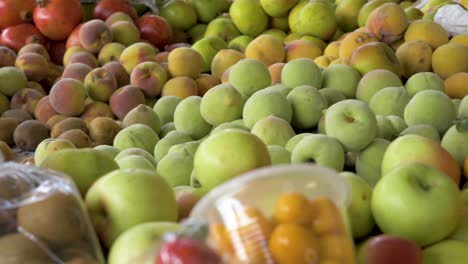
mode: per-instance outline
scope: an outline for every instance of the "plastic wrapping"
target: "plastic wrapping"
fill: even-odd
[[[252,171],[218,187],[202,198],[192,211],[191,220],[204,222],[208,223],[209,232],[207,238],[208,243],[223,259],[224,263],[246,263],[267,264],[279,262],[274,260],[288,259],[294,263],[329,263],[326,261],[339,261],[334,263],[355,263],[354,246],[345,209],[349,201],[349,194],[348,187],[334,171],[321,167],[309,165],[285,165],[264,168]]]
[[[10,162],[0,164],[0,257],[1,263],[16,264],[35,263],[39,264],[68,263],[100,264],[105,262],[97,237],[93,229],[79,192],[73,182],[67,177],[54,171],[40,169],[34,166]]]
[[[461,5],[455,4],[449,4],[451,5],[446,5],[439,8],[436,13],[434,17],[434,21],[441,25],[450,35],[454,36],[462,34],[468,34],[468,10],[464,9]]]

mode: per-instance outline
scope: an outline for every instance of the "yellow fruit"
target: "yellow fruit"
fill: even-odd
[[[279,198],[276,204],[274,215],[275,222],[283,224],[290,223],[303,224],[307,224],[312,222],[313,216],[311,209],[312,209],[308,200],[304,195],[298,193],[290,192],[284,192]]]

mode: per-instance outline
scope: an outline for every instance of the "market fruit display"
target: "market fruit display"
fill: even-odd
[[[70,0],[18,1],[0,0],[0,163],[11,161],[66,175],[73,183],[90,216],[89,225],[93,227],[108,263],[174,263],[175,259],[153,255],[162,246],[162,253],[200,261],[211,259],[213,263],[388,263],[454,263],[466,260],[462,251],[468,247],[465,198],[468,175],[468,36],[452,19],[441,19],[451,7],[468,14],[466,1],[432,1],[423,2],[376,0],[306,0],[257,1],[243,0],[88,1]],[[264,237],[253,242],[238,229],[235,237],[225,223],[208,223],[207,240],[181,236],[172,240],[163,236],[185,221],[190,221],[192,208],[221,185],[251,171],[281,165],[295,166],[306,163],[334,170],[349,187],[350,201],[345,211],[353,242],[337,256],[338,231],[331,240],[314,228],[313,221],[322,209],[333,204],[325,200],[308,200],[293,193],[283,193],[272,216],[244,201],[242,215],[256,223],[251,228]],[[38,223],[53,220],[52,226],[68,231],[73,222],[68,213],[53,211],[76,206],[76,202],[60,193],[43,202],[19,209],[13,220],[35,239],[0,228],[0,255],[11,256],[27,251],[39,261],[46,261],[64,245],[71,245],[82,237],[85,231],[58,232],[56,228],[40,227]],[[232,240],[246,245],[244,256],[233,249]],[[0,188],[0,203],[12,198]],[[49,244],[53,251],[43,253],[37,245]],[[13,216],[0,208],[0,224],[5,215]],[[57,258],[76,254],[67,251]],[[13,251],[11,244],[20,245]]]

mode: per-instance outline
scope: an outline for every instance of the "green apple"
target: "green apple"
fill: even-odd
[[[166,232],[170,232],[178,230],[179,226],[177,223],[169,222],[149,222],[145,223],[139,224],[122,233],[115,241],[110,249],[108,257],[108,264],[126,264],[130,263],[153,264],[154,262],[154,254],[148,254],[156,248],[160,243],[163,236]]]
[[[189,42],[193,43],[203,38],[205,34],[207,28],[207,24],[197,24],[187,31],[187,33],[191,41]]]
[[[166,124],[161,126],[161,129],[159,135],[160,138],[164,138],[170,131],[176,130],[174,123],[175,122],[170,122]]]
[[[243,119],[246,127],[251,128],[255,125],[256,122],[262,119],[271,115],[281,118],[287,121],[287,122],[291,122],[292,118],[292,108],[286,96],[281,93],[276,91],[266,90],[260,90],[247,99],[243,109]]]
[[[201,115],[200,108],[202,97],[198,96],[189,96],[181,101],[177,106],[174,113],[174,123],[177,130],[183,132],[187,134],[192,138],[196,140],[200,139],[207,135],[210,131],[212,129],[212,125],[206,122]]]
[[[208,137],[202,141],[197,150],[194,157],[194,169],[198,179],[204,189],[210,190],[220,184],[245,172],[258,168],[271,165],[271,159],[266,145],[256,136],[252,133],[237,129],[226,129]]]
[[[146,125],[142,124],[134,124],[125,128],[118,132],[113,141],[113,146],[117,148],[121,151],[130,148],[139,148],[144,150],[148,152],[148,153],[152,153],[156,144],[159,140],[158,134],[150,127]]]
[[[357,174],[363,178],[372,187],[374,187],[380,179],[382,175],[381,172],[381,167],[384,154],[390,143],[390,141],[383,139],[379,138],[375,138],[370,144],[360,151],[358,152],[355,166]]]
[[[105,175],[95,182],[86,195],[85,201],[94,227],[105,247],[109,248],[120,234],[132,227],[142,223],[154,221],[168,221],[172,222],[177,220],[177,206],[174,193],[167,182],[154,171],[143,170],[139,169],[126,169],[122,170],[116,170]]]
[[[420,72],[413,75],[409,78],[405,84],[406,90],[411,97],[421,91],[426,90],[436,90],[444,92],[444,81],[436,73],[430,72]]]
[[[277,39],[278,39],[282,44],[287,36],[287,35],[284,31],[277,29],[270,29],[263,32],[262,35],[269,35]]]
[[[187,150],[183,150],[178,152],[170,152],[165,155],[158,163],[157,167],[156,172],[164,178],[169,184],[172,188],[180,186],[186,186],[190,185],[190,176],[192,172],[193,168],[193,154]]]
[[[155,145],[154,154],[155,161],[158,162],[168,153],[170,148],[174,145],[192,141],[193,139],[186,133],[180,131],[174,130],[175,131],[171,131]]]
[[[299,58],[288,62],[285,64],[281,72],[281,76],[282,84],[290,88],[294,88],[303,85],[309,85],[314,87],[318,89],[322,88],[322,73],[320,67],[312,60],[308,58]]]
[[[267,147],[271,158],[271,161],[272,165],[286,164],[290,164],[291,162],[291,154],[288,150],[281,146],[275,145],[271,145]]]
[[[249,35],[255,37],[259,35],[267,29],[268,25],[268,16],[263,9],[259,1],[243,0],[235,0],[231,5],[229,10],[229,14],[232,20],[236,26],[242,34]]]
[[[396,87],[403,86],[402,82],[398,75],[388,70],[382,69],[377,69],[369,72],[364,75],[359,82],[357,87],[356,94],[356,98],[364,102],[369,103],[373,95],[378,91],[384,88],[389,87]]]
[[[461,210],[461,199],[460,192],[457,185],[448,177],[442,172],[426,164],[414,163],[408,163],[395,168],[382,177],[373,190],[372,202],[371,203],[373,216],[378,226],[383,232],[401,236],[414,241],[423,247],[439,241],[450,235],[455,229],[459,220]]]
[[[194,156],[200,144],[203,140],[200,140],[196,141],[192,141],[174,145],[169,149],[168,154],[174,153],[183,154],[187,153],[192,156]]]
[[[204,37],[213,36],[218,37],[229,43],[234,39],[241,35],[241,34],[235,25],[233,21],[229,18],[220,17],[211,21],[207,26]]]
[[[357,86],[361,78],[361,75],[358,70],[348,65],[344,64],[334,64],[324,69],[323,74],[323,87],[325,88],[329,87],[334,88],[340,91],[346,98],[351,99],[356,98],[356,92]]]
[[[200,188],[195,188],[191,186],[180,186],[173,188],[175,194],[178,207],[178,216],[179,216],[178,220],[179,222],[188,218],[193,208],[200,199],[205,195],[205,191]]]
[[[394,115],[399,116],[403,118],[404,110],[411,98],[410,96],[403,87],[386,87],[376,92],[371,98],[369,102],[369,106],[376,115]]]
[[[251,133],[259,137],[267,146],[274,145],[285,146],[287,142],[291,137],[295,136],[295,133],[289,122],[281,118],[271,115],[257,121],[251,130]]]
[[[303,85],[294,88],[287,96],[287,98],[292,108],[292,119],[291,124],[296,128],[303,129],[307,129],[315,127],[318,123],[322,114],[322,110],[328,107],[328,103],[325,97],[315,87],[307,85]]]
[[[433,125],[439,132],[441,134],[445,133],[457,117],[457,114],[449,97],[443,92],[436,90],[423,90],[414,95],[405,107],[404,114],[404,119],[409,126],[417,124],[426,124]]]
[[[468,96],[465,96],[460,103],[459,107],[458,108],[458,119],[461,119],[468,118]]]
[[[468,243],[468,189],[465,188],[461,190],[462,204],[462,212],[461,214],[459,223],[457,227],[454,232],[450,235],[449,239],[458,240],[463,241]]]
[[[378,128],[378,133],[376,137],[378,138],[382,138],[387,140],[392,141],[398,134],[395,130],[391,122],[386,116],[382,115],[376,115],[376,117]]]
[[[120,150],[112,146],[108,145],[97,145],[99,146],[95,146],[94,149],[100,151],[105,154],[112,158],[113,160],[120,152]]]
[[[234,38],[229,41],[228,46],[229,49],[233,49],[239,51],[243,53],[245,53],[246,48],[250,42],[254,40],[254,38],[248,35],[241,35]]]
[[[203,23],[208,23],[214,19],[222,13],[228,10],[230,5],[229,0],[192,0],[190,1],[195,10],[197,14],[198,19]]]
[[[116,161],[119,166],[120,169],[144,169],[152,171],[156,170],[152,163],[143,157],[138,155],[129,155],[124,157],[117,160]]]
[[[236,123],[233,121],[234,122],[229,122],[221,124],[213,128],[209,135],[211,135],[215,134],[226,129],[240,129],[245,131],[250,132],[250,129],[249,129],[244,125]]]
[[[361,101],[354,99],[348,99],[336,103],[328,108],[325,117],[325,128],[327,135],[334,137],[343,144],[346,151],[359,151],[368,145],[376,136],[378,132],[377,120],[368,105]]]
[[[330,106],[340,101],[346,100],[346,98],[344,94],[339,90],[334,88],[329,87],[327,88],[323,88],[318,91],[327,99],[328,106]]]
[[[291,163],[311,163],[330,168],[339,172],[343,170],[345,162],[345,153],[343,148],[337,140],[329,136],[320,134],[315,134],[306,136],[296,144],[291,153]]]
[[[338,174],[343,178],[350,188],[351,192],[351,202],[347,209],[347,211],[350,221],[352,233],[354,238],[360,238],[366,236],[373,228],[375,224],[372,214],[371,207],[372,188],[366,181],[356,174],[351,172],[342,172]]]
[[[435,127],[431,125],[425,124],[415,124],[417,125],[412,125],[408,127],[401,132],[400,131],[400,136],[413,134],[418,135],[425,137],[426,137],[437,142],[440,142],[441,138],[439,133]]]
[[[446,149],[457,161],[461,168],[462,166],[463,168],[465,159],[468,157],[468,129],[460,127],[462,125],[456,126],[458,125],[452,125],[447,131],[442,138],[441,143],[442,147]]]
[[[160,120],[160,125],[162,126],[168,123],[173,122],[173,118],[175,109],[182,99],[176,96],[164,96],[157,100],[153,108]]]
[[[260,0],[260,2],[263,8],[268,15],[272,17],[281,17],[287,15],[289,10],[297,4],[298,0]]]
[[[289,94],[293,89],[285,86],[283,84],[280,83],[273,85],[263,89],[265,90],[272,90],[277,91],[281,93],[285,96],[288,96]]]
[[[154,157],[148,152],[142,149],[138,148],[130,148],[119,152],[114,159],[118,162],[118,160],[127,156],[134,155],[142,156],[143,157],[147,160],[155,167],[157,166],[157,163]]]
[[[50,153],[61,150],[62,149],[76,149],[76,147],[69,141],[64,139],[52,138],[51,138],[43,140],[37,147],[34,153],[34,163],[36,166],[40,166],[43,160],[45,160]]]
[[[322,134],[326,134],[325,122],[326,114],[326,113],[328,109],[329,108],[322,110],[322,115],[319,121],[317,128],[317,133]]]
[[[406,123],[402,117],[394,115],[389,115],[385,117],[391,122],[397,136],[401,132],[408,127]]]
[[[465,242],[453,240],[444,240],[424,249],[423,252],[424,264],[465,264],[468,258],[468,242]]]
[[[328,40],[332,38],[337,28],[337,24],[335,14],[335,10],[333,6],[332,2],[326,1],[310,1],[303,6],[298,14],[295,26],[293,27],[290,22],[292,32],[298,33],[306,35],[311,35],[319,38],[323,40]]]
[[[224,83],[211,88],[206,92],[202,98],[200,106],[200,112],[205,121],[214,126],[218,126],[224,123],[233,121],[242,117],[242,111],[245,103],[245,99],[232,85],[228,83]]]
[[[192,48],[199,52],[202,56],[204,60],[205,63],[202,72],[209,72],[211,68],[211,63],[214,57],[217,53],[218,52],[223,49],[227,49],[227,43],[222,39],[218,37],[212,36],[207,36],[195,42],[192,46]]]
[[[284,148],[290,152],[292,152],[295,147],[304,137],[309,135],[313,135],[313,133],[302,133],[298,134],[289,139]]]
[[[245,96],[250,96],[256,92],[260,90],[270,86],[272,82],[271,76],[268,70],[267,66],[260,61],[255,59],[247,58],[239,61],[233,65],[230,71],[229,77],[229,81],[232,86],[239,91],[239,93]]]
[[[163,6],[160,9],[160,15],[166,19],[173,29],[183,31],[189,29],[196,24],[197,20],[197,14],[193,6],[189,2],[181,0],[171,0],[165,2]]]

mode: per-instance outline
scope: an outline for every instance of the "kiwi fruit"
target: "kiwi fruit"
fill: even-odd
[[[16,128],[13,135],[14,141],[15,144],[22,149],[28,151],[34,151],[36,148],[44,139],[49,138],[49,129],[46,125],[39,121],[35,120],[28,120],[19,124]]]
[[[5,264],[48,264],[55,263],[48,255],[45,251],[40,248],[37,244],[29,239],[24,235],[20,233],[12,233],[14,234],[9,234],[0,238],[0,260]]]
[[[3,141],[0,140],[0,162],[12,161],[13,160],[17,157],[16,156],[15,154],[10,147],[10,146]]]
[[[77,148],[88,148],[93,147],[93,145],[90,138],[83,130],[79,129],[73,129],[66,131],[56,138],[60,139],[64,139],[69,141]]]
[[[0,140],[11,146],[12,145],[14,144],[13,135],[14,131],[18,125],[18,121],[16,119],[12,118],[4,117],[5,118],[0,118]]]
[[[33,118],[31,114],[26,111],[19,109],[12,109],[5,111],[2,115],[2,117],[7,117],[16,119],[18,123],[21,123],[28,120],[32,120]]]
[[[59,115],[54,115],[47,120],[46,125],[51,129],[57,124],[62,121],[68,118],[68,116],[57,114]]]
[[[51,136],[52,138],[56,138],[60,136],[63,133],[69,130],[75,129],[79,129],[83,131],[83,132],[87,134],[88,132],[87,126],[84,120],[80,118],[76,117],[69,117],[54,125],[51,130]]]
[[[93,251],[89,244],[85,244],[81,242],[82,243],[77,243],[80,245],[74,245],[70,246],[59,253],[59,257],[63,260],[65,264],[98,264],[94,256]]]
[[[90,122],[88,127],[89,131],[89,135],[92,141],[97,145],[112,145],[115,137],[120,130],[122,129],[120,125],[114,120],[108,117],[96,117]]]
[[[19,226],[28,232],[34,235],[39,239],[54,248],[65,247],[81,239],[85,230],[85,222],[82,213],[82,209],[77,199],[73,194],[57,191],[52,193],[48,193],[46,197],[41,197],[41,200],[26,204],[19,208],[17,214],[17,222]]]
[[[66,264],[98,264],[98,263],[95,259],[89,258],[83,258],[79,257],[63,262]]]

